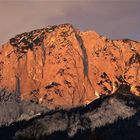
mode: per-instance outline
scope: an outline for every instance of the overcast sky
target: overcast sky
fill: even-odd
[[[13,37],[17,34],[39,28],[47,27],[45,26],[50,25],[65,23],[69,23],[73,24],[77,28],[83,31],[88,30],[93,30],[102,35],[104,35],[110,38],[117,38],[115,39],[124,38],[130,38],[136,40],[140,40],[140,0],[0,0],[0,44],[7,42],[9,38]]]

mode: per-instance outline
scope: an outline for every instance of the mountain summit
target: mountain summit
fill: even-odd
[[[31,102],[38,103],[49,108],[60,107],[72,107],[87,104],[104,95],[108,95],[112,94],[123,84],[129,85],[132,93],[136,95],[140,95],[140,42],[134,41],[129,39],[115,40],[111,40],[106,37],[100,35],[93,31],[82,32],[75,28],[70,24],[60,24],[62,25],[49,26],[45,28],[35,30],[17,35],[9,40],[8,42],[0,47],[0,88],[10,92],[13,92],[17,94],[21,100],[30,100]]]

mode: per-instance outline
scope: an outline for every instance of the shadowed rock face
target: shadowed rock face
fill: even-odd
[[[11,124],[7,126],[6,125],[0,126],[0,139],[3,140],[43,140],[54,140],[58,139],[65,140],[140,140],[140,97],[133,95],[130,91],[130,85],[121,85],[119,89],[112,95],[108,95],[96,100],[89,104],[89,105],[71,109],[63,110],[47,111],[42,114],[38,116],[32,116],[28,119],[24,119],[20,121],[17,119]],[[25,109],[23,112],[25,113],[26,105],[21,108]],[[14,114],[15,110],[13,113]]]
[[[31,118],[33,118],[37,116],[39,116],[48,111],[48,109],[37,104],[27,101],[21,101],[17,93],[13,93],[9,92],[4,89],[1,89],[0,92],[0,123],[0,127],[4,126],[8,126],[13,124],[15,122],[26,120],[26,121]]]
[[[0,47],[0,88],[5,89],[9,92],[14,92],[18,91],[21,99],[34,102],[46,106],[51,109],[57,107],[73,107],[78,106],[89,103],[102,95],[106,95],[114,93],[118,88],[122,84],[128,84],[131,88],[131,92],[134,94],[139,95],[140,91],[140,43],[138,42],[127,39],[119,40],[110,40],[96,33],[91,31],[87,32],[81,32],[69,24],[63,24],[56,26],[50,26],[45,28],[23,33],[16,36],[10,39],[8,43],[5,44]]]

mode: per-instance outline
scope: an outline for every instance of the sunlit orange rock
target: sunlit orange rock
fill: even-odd
[[[63,24],[56,26],[49,26],[45,28],[23,33],[12,38],[5,44],[0,47],[0,88],[4,88],[10,91],[15,91],[20,94],[21,99],[26,100],[30,100],[37,103],[48,106],[49,108],[58,107],[67,107],[78,106],[83,104],[87,104],[103,95],[113,94],[117,90],[119,86],[123,83],[130,85],[131,90],[134,94],[139,95],[140,93],[140,42],[135,41],[127,39],[117,40],[111,40],[98,34],[94,31],[82,32],[75,28],[70,24]]]

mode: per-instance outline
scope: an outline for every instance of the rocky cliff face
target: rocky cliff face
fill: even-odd
[[[133,94],[140,95],[140,43],[138,42],[127,39],[119,40],[111,40],[92,31],[86,32],[82,32],[76,29],[71,24],[63,24],[56,26],[49,26],[45,28],[23,33],[11,38],[8,43],[5,44],[0,47],[0,88],[8,91],[17,93],[21,100],[29,100],[33,102],[41,104],[49,108],[60,107],[67,107],[78,106],[83,104],[87,104],[103,95],[113,94],[118,89],[120,85],[125,84],[129,85]]]

